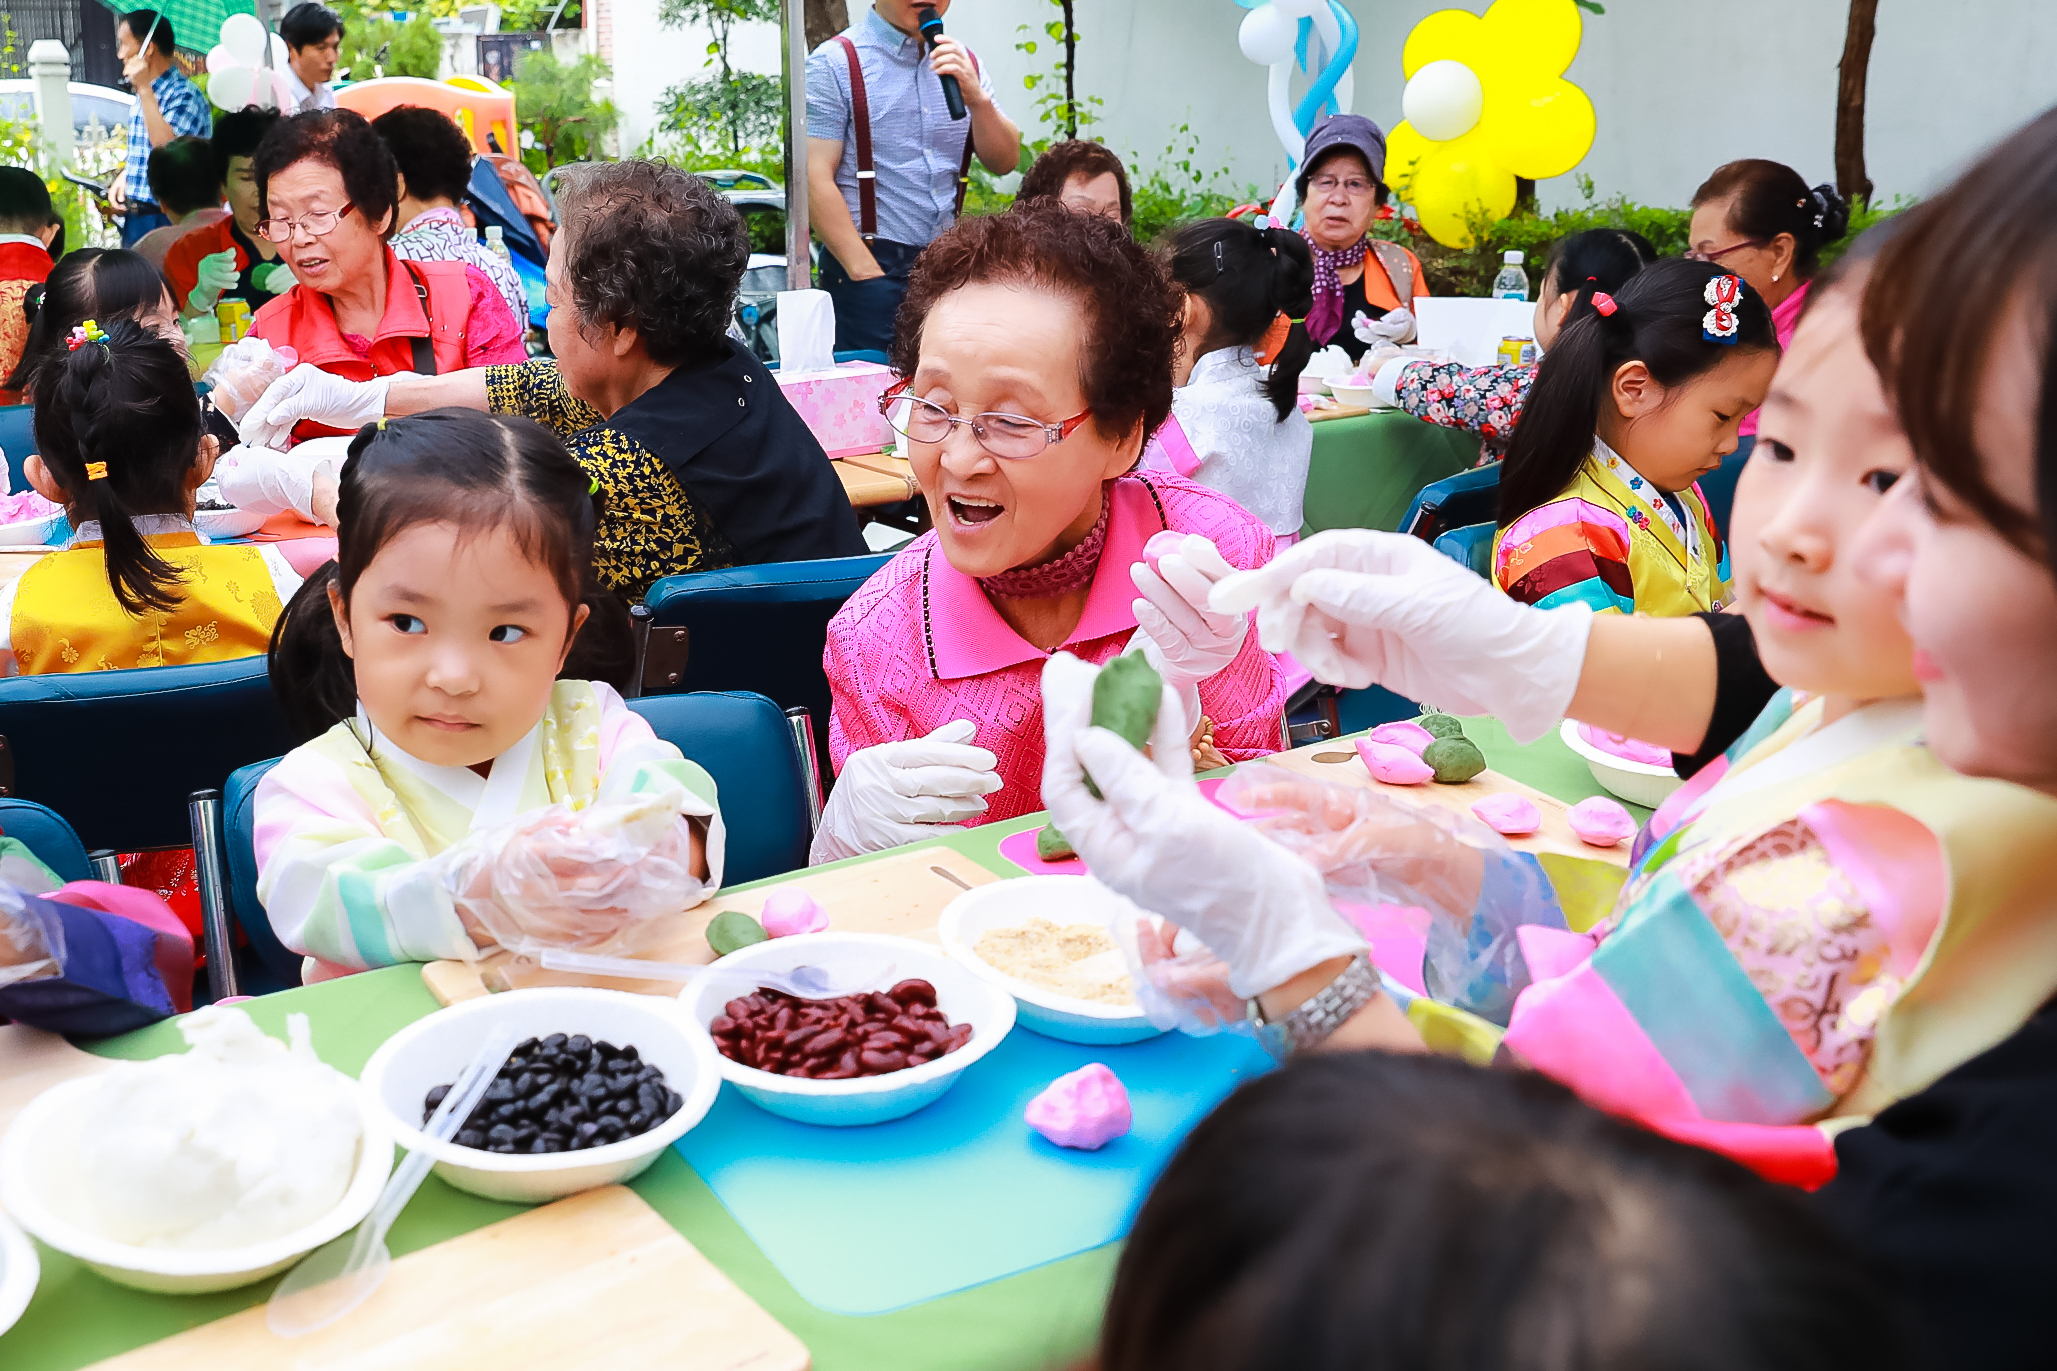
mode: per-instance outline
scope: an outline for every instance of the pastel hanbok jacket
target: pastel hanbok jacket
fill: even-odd
[[[467,768],[432,765],[404,752],[376,730],[362,712],[288,754],[261,780],[255,800],[255,843],[259,897],[282,944],[323,964],[314,974],[439,959],[475,960],[482,952],[463,929],[435,858],[474,831],[488,830],[555,802],[577,811],[600,801],[671,792],[686,818],[706,825],[707,892],[720,887],[724,845],[715,784],[706,771],[663,740],[603,682],[558,681],[543,719],[481,777]]]

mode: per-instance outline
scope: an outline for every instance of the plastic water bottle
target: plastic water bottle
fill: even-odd
[[[511,262],[511,252],[504,240],[503,228],[499,225],[488,225],[485,229],[485,245],[488,251],[505,261]],[[1523,284],[1525,290],[1525,277]]]
[[[1493,281],[1492,292],[1493,298],[1521,301],[1529,300],[1529,283],[1522,266],[1524,255],[1521,250],[1506,250],[1503,255],[1503,266]]]

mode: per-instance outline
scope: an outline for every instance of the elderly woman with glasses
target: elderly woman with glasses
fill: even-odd
[[[1059,649],[1096,663],[1140,651],[1176,690],[1185,714],[1175,732],[1204,765],[1259,756],[1280,749],[1285,678],[1240,615],[1214,615],[1205,605],[1213,580],[1272,558],[1273,534],[1230,498],[1169,473],[1136,469],[1144,442],[1169,413],[1182,301],[1163,264],[1112,220],[1037,202],[1002,216],[962,219],[917,260],[897,328],[892,364],[902,378],[882,402],[901,433],[934,525],[864,584],[829,625],[825,665],[832,689],[831,747],[838,774],[812,853],[817,862],[934,837],[940,825],[989,822],[1039,810],[1044,744],[1040,678],[1044,661]]]
[[[257,310],[252,331],[274,345],[291,345],[300,361],[351,381],[408,372],[430,374],[526,360],[522,327],[486,275],[462,262],[401,262],[385,242],[395,228],[398,170],[382,139],[362,116],[347,110],[324,108],[281,119],[267,132],[254,157],[259,235],[276,245],[298,284]],[[338,431],[307,423],[295,432],[301,438]]]
[[[1303,233],[1313,250],[1315,277],[1313,304],[1305,323],[1315,347],[1341,346],[1356,363],[1372,345],[1411,343],[1417,335],[1411,302],[1429,294],[1419,260],[1400,244],[1368,237],[1369,226],[1389,193],[1383,181],[1386,139],[1378,125],[1361,115],[1337,114],[1318,122],[1308,136],[1295,188],[1305,215]]]

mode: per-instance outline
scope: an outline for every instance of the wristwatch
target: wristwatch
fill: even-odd
[[[1282,1061],[1294,1053],[1308,1051],[1325,1041],[1343,1024],[1380,993],[1380,978],[1367,955],[1359,955],[1330,983],[1277,1023],[1268,1020],[1257,998],[1246,1001],[1246,1016],[1260,1044],[1275,1060]]]

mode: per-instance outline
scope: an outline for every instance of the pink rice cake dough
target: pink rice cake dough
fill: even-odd
[[[806,891],[789,886],[774,890],[767,898],[761,910],[760,922],[768,935],[773,938],[820,932],[828,929],[830,921],[826,910]]]
[[[1027,1123],[1056,1146],[1095,1151],[1129,1132],[1133,1121],[1131,1103],[1124,1085],[1110,1068],[1096,1061],[1057,1078],[1028,1104],[1024,1116]]]
[[[1367,736],[1368,742],[1403,747],[1418,757],[1436,740],[1434,735],[1414,721],[1398,721],[1383,724],[1371,730]]]
[[[1358,740],[1355,747],[1374,779],[1388,784],[1409,786],[1422,784],[1434,778],[1434,768],[1407,747],[1395,744],[1375,742],[1367,738]]]
[[[1541,814],[1536,805],[1525,797],[1511,793],[1500,793],[1485,797],[1471,805],[1471,813],[1503,836],[1524,836],[1537,832],[1541,825]]]
[[[1673,766],[1673,755],[1670,750],[1581,723],[1578,734],[1586,743],[1611,756],[1635,763],[1657,767],[1670,771]]]
[[[1153,571],[1157,570],[1161,558],[1181,551],[1186,534],[1180,531],[1167,529],[1152,535],[1147,541],[1143,550],[1145,559]]]
[[[1626,809],[1615,801],[1602,796],[1594,796],[1574,805],[1568,813],[1569,826],[1583,842],[1596,847],[1612,847],[1634,836],[1637,830],[1636,822]]]

